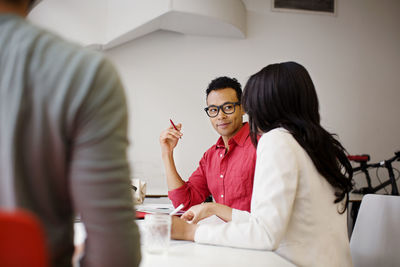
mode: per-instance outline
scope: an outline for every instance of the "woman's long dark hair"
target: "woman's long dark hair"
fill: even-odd
[[[352,178],[353,172],[345,150],[335,136],[326,131],[320,124],[319,105],[315,87],[306,69],[300,64],[293,62],[287,62],[269,65],[250,77],[244,89],[242,104],[249,117],[251,138],[255,146],[257,145],[257,133],[262,132],[267,132],[275,128],[282,127],[288,130],[310,157],[319,172],[335,189],[335,203],[341,202],[346,196],[346,205],[341,213],[345,212],[348,201],[348,193],[352,188]]]

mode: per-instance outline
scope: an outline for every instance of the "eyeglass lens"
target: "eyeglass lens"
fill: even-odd
[[[226,103],[220,106],[211,106],[206,110],[208,115],[211,117],[214,117],[218,115],[219,114],[219,110],[221,109],[223,113],[227,114],[231,114],[235,112],[235,103]]]

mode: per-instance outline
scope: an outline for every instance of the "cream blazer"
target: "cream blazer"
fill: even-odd
[[[337,211],[343,207],[343,203],[334,204],[334,189],[318,172],[309,156],[288,131],[282,128],[277,128],[266,133],[260,138],[257,149],[257,157],[252,199],[251,204],[251,213],[233,209],[231,222],[215,225],[201,224],[197,230],[195,236],[195,242],[236,247],[274,251],[291,262],[299,266],[336,266],[341,267],[352,266],[347,228],[347,213],[341,214]]]

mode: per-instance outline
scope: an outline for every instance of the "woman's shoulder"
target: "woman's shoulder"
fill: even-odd
[[[263,134],[262,135],[259,141],[262,142],[275,141],[284,140],[293,139],[292,135],[291,134],[287,129],[280,127],[281,128],[276,128],[269,131]]]
[[[259,141],[258,145],[264,147],[268,147],[268,149],[272,149],[275,148],[278,150],[289,150],[293,152],[296,151],[301,150],[301,147],[296,140],[288,130],[284,128],[280,127],[281,128],[276,128],[267,132],[262,135]]]

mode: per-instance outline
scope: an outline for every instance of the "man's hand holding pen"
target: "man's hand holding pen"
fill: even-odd
[[[184,135],[180,132],[182,127],[182,126],[181,122],[175,125],[170,119],[171,124],[170,127],[163,131],[160,135],[160,139],[159,139],[161,147],[162,153],[165,154],[170,154],[176,146],[178,142],[178,140]]]

